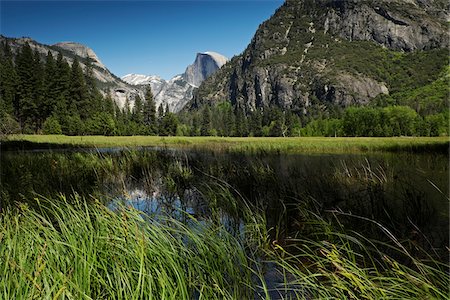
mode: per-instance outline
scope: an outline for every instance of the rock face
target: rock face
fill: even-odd
[[[234,105],[238,104],[248,111],[273,105],[305,114],[311,111],[324,110],[358,104],[366,104],[379,95],[394,92],[403,87],[401,81],[410,82],[413,75],[405,69],[416,70],[427,67],[427,61],[440,60],[434,70],[430,70],[431,77],[437,77],[447,60],[446,51],[448,44],[447,31],[448,5],[445,1],[433,0],[287,0],[270,19],[260,25],[251,42],[245,51],[225,65],[216,73],[201,84],[188,107],[193,110],[205,103],[229,101]]]
[[[78,43],[72,42],[61,42],[53,45],[54,46],[69,51],[78,56],[84,58],[88,57],[92,59],[93,64],[96,65],[101,68],[106,69],[106,68],[101,62],[94,51],[88,47],[84,45]]]
[[[192,65],[188,66],[184,74],[182,74],[183,79],[187,81],[190,84],[197,87],[206,79],[224,65],[228,60],[228,59],[220,54],[213,52],[206,52],[204,53],[198,53],[194,62]]]
[[[146,85],[150,85],[157,107],[161,104],[164,106],[168,105],[171,112],[178,112],[192,99],[194,90],[206,79],[216,72],[219,69],[227,62],[227,58],[220,54],[213,52],[206,52],[202,53],[198,53],[193,64],[188,66],[183,74],[178,75],[167,81],[158,76],[152,75],[129,74],[122,77],[122,80],[132,85],[139,86],[143,91]]]
[[[192,98],[195,87],[187,82],[180,74],[167,81],[158,76],[152,75],[129,74],[122,77],[122,80],[130,84],[134,85],[138,88],[144,91],[147,85],[150,85],[154,97],[155,103],[158,108],[161,103],[164,107],[168,104],[170,112],[179,112]]]
[[[110,72],[106,66],[102,63],[94,51],[88,47],[79,43],[69,42],[63,42],[52,45],[47,45],[39,43],[29,38],[7,38],[0,35],[0,43],[7,39],[12,51],[16,54],[22,46],[27,42],[33,50],[37,50],[44,58],[50,50],[55,59],[60,51],[68,63],[71,65],[76,57],[84,70],[85,66],[86,58],[90,58],[93,65],[93,74],[103,95],[110,95],[115,100],[119,107],[124,108],[127,98],[132,106],[133,105],[135,96],[139,95],[143,98],[143,92],[135,87],[125,82]]]
[[[327,14],[324,24],[324,30],[338,35],[343,38],[350,40],[365,40],[375,42],[391,49],[408,51],[419,50],[425,50],[448,45],[447,36],[441,22],[427,13],[427,7],[430,12],[446,11],[444,9],[432,6],[433,1],[417,1],[409,0],[401,1],[362,1],[352,0],[343,1],[333,0],[325,4],[330,8]]]

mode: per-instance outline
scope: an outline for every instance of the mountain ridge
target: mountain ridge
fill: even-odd
[[[111,72],[101,61],[93,50],[87,46],[76,42],[61,42],[51,45],[47,45],[39,42],[29,37],[13,38],[0,35],[0,43],[7,41],[12,51],[16,54],[25,43],[28,43],[33,50],[37,50],[43,58],[50,51],[55,58],[60,51],[70,66],[76,57],[82,68],[85,69],[86,65],[86,60],[89,56],[93,65],[93,75],[101,92],[104,96],[108,95],[112,97],[119,107],[123,108],[128,99],[132,106],[134,99],[138,94],[142,98],[144,94],[143,91],[132,86],[122,80]]]
[[[448,15],[447,6],[440,7],[435,4],[443,1],[385,0],[366,1],[346,0],[287,0],[275,13],[271,18],[261,24],[246,49],[200,86],[188,107],[193,110],[203,105],[227,101],[251,111],[265,107],[276,106],[286,110],[292,110],[304,115],[319,111],[327,113],[335,107],[345,107],[358,104],[367,104],[375,98],[397,92],[400,89],[406,88],[399,78],[404,77],[406,83],[411,83],[411,87],[425,84],[427,78],[414,79],[416,69],[424,68],[426,76],[418,73],[417,77],[429,76],[429,80],[436,80],[445,65],[448,42],[446,27]],[[426,12],[433,11],[433,15]]]
[[[168,105],[171,112],[178,112],[183,109],[186,104],[192,99],[194,91],[202,82],[222,67],[228,60],[225,56],[213,51],[197,52],[194,62],[186,68],[184,73],[176,75],[170,79],[166,80],[156,75],[130,74],[125,75],[121,79],[126,82],[138,86],[150,85],[157,106],[161,105],[165,106]]]

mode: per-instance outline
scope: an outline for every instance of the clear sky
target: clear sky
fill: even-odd
[[[186,66],[192,63],[197,52],[212,51],[218,52],[230,58],[242,52],[249,43],[260,23],[269,18],[283,2],[283,0],[255,0],[239,1],[235,0],[221,1],[217,0],[189,1],[68,1],[0,1],[0,33],[9,37],[18,37],[27,36],[45,44],[52,44],[63,41],[72,41],[84,44],[93,49],[102,61],[114,74],[121,76],[131,73],[159,75],[166,79],[183,72]]]

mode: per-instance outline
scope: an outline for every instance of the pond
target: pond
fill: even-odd
[[[1,156],[0,204],[2,209],[20,202],[26,202],[32,207],[37,196],[52,198],[60,194],[67,195],[80,194],[88,199],[97,198],[113,209],[121,204],[130,205],[153,216],[168,215],[178,218],[188,218],[185,212],[197,219],[207,219],[223,223],[232,231],[238,233],[245,219],[243,207],[248,207],[263,214],[273,239],[282,240],[302,231],[302,208],[332,218],[337,214],[347,228],[375,238],[381,238],[384,234],[374,227],[375,222],[382,225],[400,239],[408,239],[424,249],[442,250],[444,254],[449,234],[449,180],[448,159],[447,155],[433,154],[381,153],[363,154],[285,154],[249,155],[218,152],[142,148],[137,150],[117,149],[13,152],[4,151]]]

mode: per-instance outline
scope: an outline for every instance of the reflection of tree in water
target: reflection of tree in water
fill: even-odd
[[[328,210],[337,210],[376,220],[389,228],[398,236],[408,237],[420,247],[439,246],[448,241],[448,207],[446,199],[448,192],[448,168],[445,157],[429,155],[389,155],[373,154],[369,156],[355,155],[267,155],[255,156],[201,152],[153,151],[86,152],[74,152],[8,153],[1,156],[1,196],[2,206],[14,205],[16,201],[28,201],[37,194],[50,197],[60,194],[71,195],[75,192],[88,198],[92,195],[106,201],[121,199],[141,210],[155,214],[167,214],[183,220],[193,217],[199,219],[206,218],[225,225],[237,233],[245,220],[244,206],[249,205],[255,210],[264,212],[268,228],[277,228],[276,237],[282,238],[300,230],[306,221],[301,210],[308,209],[326,217]],[[370,235],[380,235],[379,229],[356,218],[343,217],[340,221],[348,228],[357,228],[359,232]]]

